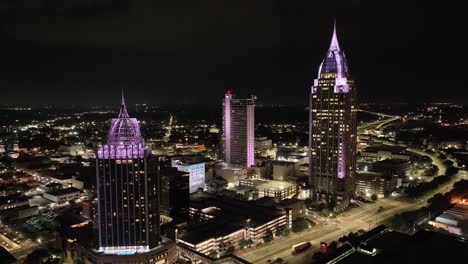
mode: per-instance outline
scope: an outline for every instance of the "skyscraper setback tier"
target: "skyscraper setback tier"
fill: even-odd
[[[349,204],[349,200],[355,193],[356,149],[356,136],[357,132],[356,125],[356,91],[353,80],[350,75],[346,56],[339,46],[335,26],[334,29],[331,44],[319,68],[318,75],[311,88],[310,101],[309,142],[310,153],[309,172],[309,181],[313,188],[313,196],[317,199],[336,204],[336,209],[343,209]]]
[[[111,254],[120,254],[124,251],[130,252],[146,252],[158,245],[160,239],[159,192],[158,161],[157,157],[151,154],[151,149],[144,142],[141,136],[138,121],[134,118],[129,118],[123,96],[119,116],[112,120],[106,144],[97,150],[97,183],[98,205],[99,251]]]
[[[223,126],[221,142],[222,147],[221,152],[221,157],[226,163],[242,165],[248,167],[254,166],[254,122],[255,100],[255,95],[247,99],[238,99],[229,91],[227,91],[223,100]]]

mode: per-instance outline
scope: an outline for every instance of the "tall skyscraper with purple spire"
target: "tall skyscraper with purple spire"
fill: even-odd
[[[235,164],[250,167],[254,164],[254,126],[255,104],[255,95],[247,99],[239,99],[228,90],[225,95],[223,101],[223,125],[221,141],[221,157],[227,164]]]
[[[160,231],[158,157],[151,155],[151,148],[145,144],[140,132],[139,124],[136,118],[131,118],[127,111],[123,94],[119,116],[112,119],[108,134],[107,143],[97,150],[96,168],[97,174],[98,217],[99,239],[99,251],[108,254],[121,254],[125,252],[129,254],[147,252],[158,245],[160,241]]]
[[[356,139],[357,135],[356,118],[357,109],[356,104],[356,91],[353,79],[350,74],[346,57],[339,45],[335,24],[330,46],[318,70],[318,76],[314,81],[311,88],[310,101],[309,138],[309,174],[309,181],[313,188],[313,195],[315,199],[334,204],[337,210],[347,207],[350,199],[355,193],[356,149]]]

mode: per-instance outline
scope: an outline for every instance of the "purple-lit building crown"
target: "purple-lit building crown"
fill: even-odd
[[[330,73],[336,73],[338,77],[344,77],[349,74],[348,63],[344,52],[340,49],[338,41],[336,29],[336,24],[334,27],[332,39],[330,46],[319,68],[318,75],[320,78],[321,74]]]
[[[97,150],[97,157],[96,161],[97,173],[98,220],[99,234],[99,251],[105,254],[134,254],[148,251],[159,244],[160,229],[159,216],[159,183],[158,174],[159,168],[157,156],[152,155],[150,147],[145,144],[140,132],[140,128],[136,118],[130,118],[126,108],[125,102],[123,97],[118,117],[113,119],[108,134],[107,143]]]
[[[120,111],[118,117],[112,119],[111,126],[108,135],[108,144],[123,145],[138,144],[143,142],[140,131],[140,127],[136,118],[130,118],[126,108],[124,97],[122,95],[122,99]]]
[[[149,147],[144,145],[144,141],[141,135],[138,119],[129,117],[123,95],[120,110],[118,117],[112,119],[110,128],[108,134],[107,143],[102,148],[98,149],[98,158],[105,158],[111,157],[115,158],[143,158],[145,150],[151,151]]]

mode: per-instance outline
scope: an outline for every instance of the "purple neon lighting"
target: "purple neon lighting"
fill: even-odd
[[[338,178],[342,179],[345,177],[346,173],[346,159],[345,152],[346,146],[343,142],[343,138],[344,137],[340,136],[340,140],[338,154],[338,169],[337,167],[338,173]]]
[[[225,125],[224,129],[225,141],[225,150],[224,148],[225,156],[225,162],[230,163],[231,161],[231,102],[232,96],[230,91],[227,91],[229,92],[225,94],[225,107],[224,112],[225,116],[224,117],[225,121],[224,125]]]
[[[329,50],[337,50],[339,51],[340,49],[337,36],[336,27],[336,21],[334,21],[333,33],[332,38],[330,45]]]
[[[344,52],[340,50],[336,29],[336,22],[334,26],[332,39],[328,50],[325,57],[320,65],[318,73],[318,78],[320,78],[321,74],[330,73],[336,73],[336,81],[334,89],[335,93],[349,93],[349,87],[346,76],[349,72],[347,60]],[[316,87],[318,84],[318,80],[314,80],[314,86]],[[312,89],[311,93],[315,93],[315,89]]]
[[[127,158],[143,158],[145,154],[145,151],[150,151],[151,149],[145,145],[141,134],[139,124],[137,118],[130,118],[126,108],[124,97],[122,93],[122,100],[120,110],[118,117],[112,119],[110,128],[108,134],[107,144],[97,150],[98,158],[124,159]]]
[[[254,106],[252,105],[247,107],[247,117],[247,166],[249,168],[254,165],[255,161],[254,160]]]
[[[102,147],[98,149],[98,158],[113,159],[124,159],[129,158],[127,159],[138,158],[144,158],[145,154],[145,151],[151,151],[150,147],[144,145],[144,142],[139,144],[116,145],[110,144],[106,144]]]

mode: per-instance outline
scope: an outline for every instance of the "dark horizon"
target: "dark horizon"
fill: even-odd
[[[205,3],[161,4],[144,1],[137,3],[124,0],[101,0],[87,6],[57,4],[46,5],[39,0],[36,8],[23,5],[6,6],[6,15],[0,20],[2,32],[0,82],[2,93],[0,104],[39,105],[118,105],[121,88],[125,89],[129,104],[144,103],[155,105],[219,105],[225,90],[230,89],[241,96],[256,95],[260,103],[307,107],[310,86],[330,42],[334,17],[336,17],[339,42],[348,59],[351,73],[356,81],[359,102],[411,102],[450,101],[464,103],[468,90],[464,87],[466,67],[466,41],[461,33],[468,24],[462,7],[455,4],[442,6],[427,3],[423,6],[398,8],[391,5],[366,1],[347,1],[336,8],[338,2],[333,4],[301,2],[289,3],[270,1],[231,4],[215,1]]]

